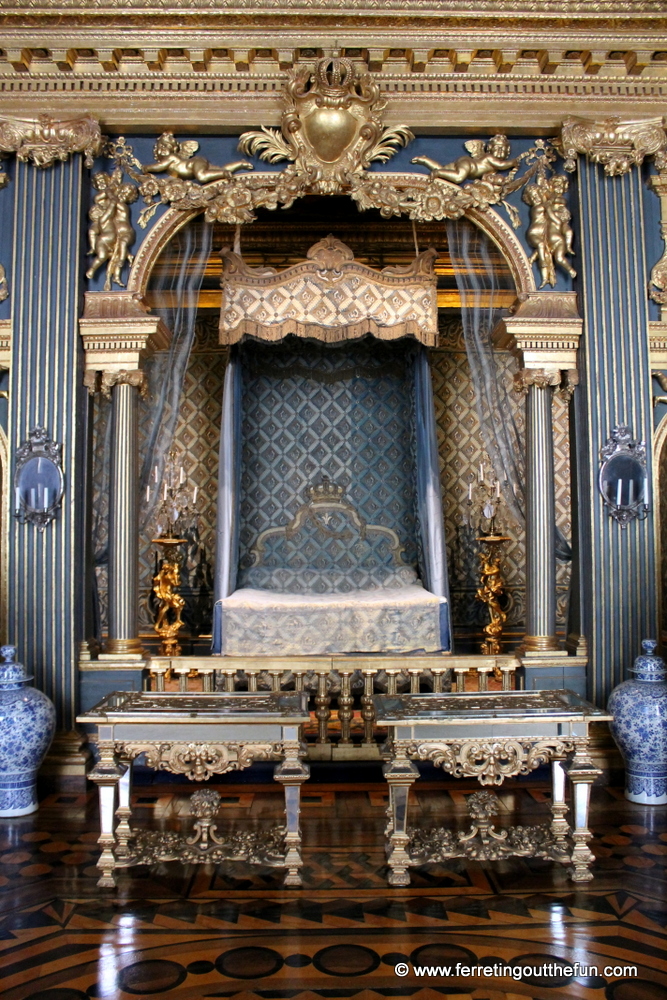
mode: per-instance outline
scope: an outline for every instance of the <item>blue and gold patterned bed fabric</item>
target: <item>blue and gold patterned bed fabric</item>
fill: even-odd
[[[426,591],[420,581],[420,536],[416,496],[414,370],[416,347],[412,341],[388,343],[370,338],[335,346],[289,338],[279,345],[247,342],[239,349],[243,375],[242,446],[239,516],[239,567],[236,591],[216,604],[213,650],[226,655],[304,655],[342,653],[436,652],[449,647],[447,600]],[[343,495],[341,505],[308,507],[313,485],[328,482]]]

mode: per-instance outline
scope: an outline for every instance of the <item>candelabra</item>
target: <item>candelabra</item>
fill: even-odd
[[[182,650],[176,637],[184,625],[181,615],[186,601],[175,591],[181,584],[179,547],[187,542],[186,538],[178,537],[178,528],[183,535],[192,525],[196,516],[197,486],[191,490],[186,483],[183,467],[176,471],[176,463],[172,453],[165,467],[163,479],[159,482],[157,465],[154,471],[154,485],[158,498],[155,515],[156,537],[151,541],[158,546],[162,553],[158,570],[153,579],[153,592],[157,601],[157,609],[154,626],[155,631],[161,639],[160,654],[166,656],[178,656]],[[146,487],[146,502],[151,503],[151,485]]]
[[[502,650],[500,639],[507,616],[500,599],[504,596],[504,583],[500,566],[500,546],[510,540],[496,525],[501,518],[502,497],[499,480],[487,481],[483,462],[476,478],[472,475],[468,485],[466,510],[464,516],[465,523],[478,532],[476,540],[482,545],[479,555],[480,563],[480,585],[476,593],[476,598],[487,605],[490,620],[483,630],[486,639],[481,643],[481,652],[486,655],[499,655]]]

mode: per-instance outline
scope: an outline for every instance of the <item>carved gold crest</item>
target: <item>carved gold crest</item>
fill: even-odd
[[[239,149],[249,155],[257,155],[268,162],[293,161],[296,174],[308,176],[310,191],[321,194],[336,194],[350,187],[351,181],[374,161],[385,162],[399,149],[412,140],[413,134],[406,126],[384,127],[380,118],[387,104],[380,97],[379,88],[368,72],[359,73],[350,60],[335,56],[320,59],[313,70],[303,67],[291,73],[284,92],[285,108],[280,129],[267,128],[245,133],[240,138]]]

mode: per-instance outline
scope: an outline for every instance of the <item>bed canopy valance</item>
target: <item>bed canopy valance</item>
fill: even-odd
[[[436,279],[433,266],[437,253],[432,247],[421,253],[408,265],[388,267],[378,271],[355,260],[352,250],[331,234],[310,247],[304,261],[282,270],[249,266],[240,255],[227,248],[223,248],[222,305],[220,323],[220,344],[233,345],[247,336],[275,343],[290,335],[333,343],[356,339],[371,334],[381,340],[395,340],[410,335],[425,346],[435,346],[437,338],[437,302]]]

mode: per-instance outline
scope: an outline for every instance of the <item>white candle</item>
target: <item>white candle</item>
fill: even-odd
[[[30,492],[31,498],[31,506],[33,510],[36,509],[36,491],[33,487]]]
[[[164,486],[163,495],[163,500],[166,501],[167,499],[167,485],[165,482]]]
[[[181,466],[180,469],[180,475],[179,484],[183,484],[185,480],[185,475],[183,466]]]
[[[19,487],[15,487],[15,510],[18,512],[21,506],[21,496]]]
[[[154,480],[157,485],[158,482],[158,467],[156,463],[154,470]]]
[[[496,498],[500,498],[500,484],[498,480],[496,480],[495,489],[496,487],[495,492]]]
[[[632,506],[634,501],[634,480],[630,478],[629,483],[629,489],[628,506]]]
[[[195,486],[193,492],[193,501],[192,499],[193,504],[193,506],[196,502],[198,490],[198,486]]]
[[[49,503],[49,495],[48,497],[49,492],[47,487],[44,487],[43,492],[43,509],[48,511]]]
[[[147,485],[146,490],[146,502],[149,502],[150,500],[150,487],[151,486]]]
[[[484,467],[482,462],[479,467],[479,471],[478,476],[479,482],[483,482],[484,480]]]
[[[469,483],[468,488],[468,500],[472,502],[472,483]]]
[[[621,506],[622,490],[623,484],[623,480],[619,479],[617,483],[617,493],[616,504],[619,508]]]

